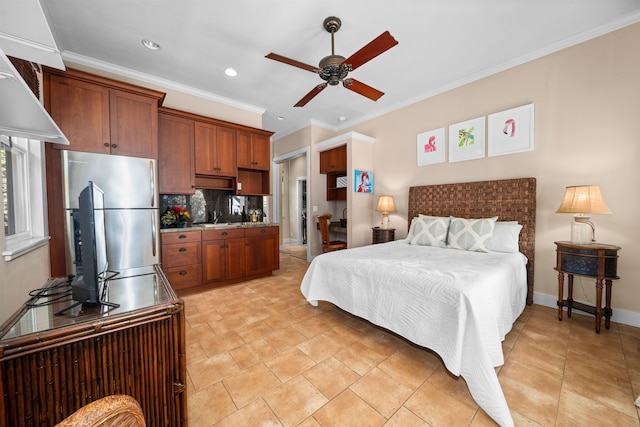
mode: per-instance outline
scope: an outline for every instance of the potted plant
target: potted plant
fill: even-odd
[[[164,227],[176,227],[181,228],[186,227],[191,218],[189,212],[183,207],[178,206],[174,206],[167,209],[161,218],[162,223]]]

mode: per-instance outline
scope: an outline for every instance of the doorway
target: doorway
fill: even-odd
[[[280,223],[282,239],[280,248],[282,253],[307,260],[309,259],[307,209],[308,199],[308,163],[307,148],[274,159],[277,173],[277,179],[274,183],[274,206],[277,210],[277,217]]]

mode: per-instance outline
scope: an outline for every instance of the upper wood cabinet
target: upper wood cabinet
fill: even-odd
[[[159,127],[158,152],[159,194],[178,194],[191,195],[195,193],[194,143],[194,121],[189,119],[172,114],[168,111],[160,110],[158,117]]]
[[[75,70],[62,71],[45,68],[44,79],[45,104],[51,116],[70,141],[70,145],[53,145],[54,148],[149,158],[158,158],[158,108],[164,97],[164,93],[127,84]]]
[[[270,170],[270,133],[266,134],[244,131],[237,131],[237,164],[238,168],[261,170]]]
[[[338,172],[346,172],[347,168],[347,155],[346,144],[320,153],[320,174],[326,174]]]
[[[208,175],[236,177],[236,129],[195,121],[195,173],[199,175]]]

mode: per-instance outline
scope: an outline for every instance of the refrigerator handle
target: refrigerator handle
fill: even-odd
[[[151,207],[155,207],[156,200],[155,199],[155,192],[156,194],[155,185],[155,172],[154,163],[155,162],[151,161],[149,162],[150,168],[149,166],[150,174],[151,198],[150,202],[151,206]]]
[[[156,256],[157,238],[157,221],[155,212],[151,212],[152,222],[152,254],[154,258]]]

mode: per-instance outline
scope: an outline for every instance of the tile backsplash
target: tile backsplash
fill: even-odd
[[[261,196],[240,196],[233,194],[229,191],[204,189],[197,189],[195,195],[161,195],[160,200],[161,213],[165,212],[173,206],[182,206],[190,213],[193,224],[204,223],[214,223],[251,222],[255,211],[255,219],[259,222],[267,221],[266,214],[266,210],[264,205],[265,197]]]

